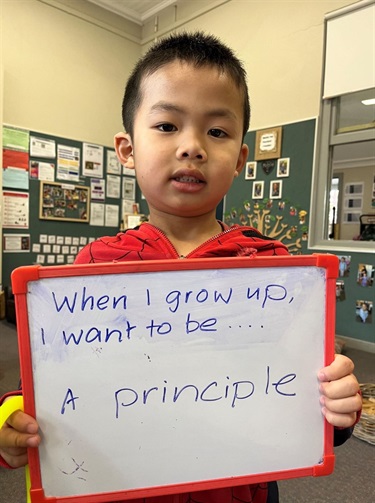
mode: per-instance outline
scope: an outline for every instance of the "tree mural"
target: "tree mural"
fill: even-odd
[[[286,245],[290,253],[299,254],[303,253],[307,245],[308,229],[306,220],[308,212],[287,200],[275,200],[266,198],[258,201],[245,201],[240,209],[233,208],[224,215],[225,222],[230,225],[235,223],[243,225],[250,225],[266,236],[276,239]]]

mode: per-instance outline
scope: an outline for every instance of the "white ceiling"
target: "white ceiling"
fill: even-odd
[[[177,3],[177,0],[88,0],[88,1],[140,25],[142,25],[149,19],[165,8],[169,6]],[[179,0],[179,2],[184,1],[189,1],[187,0]]]

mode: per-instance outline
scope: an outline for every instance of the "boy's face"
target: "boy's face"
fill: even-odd
[[[116,149],[121,162],[128,167],[135,168],[139,185],[149,205],[151,220],[153,215],[173,215],[185,217],[194,217],[214,213],[217,205],[229,189],[234,179],[242,169],[247,159],[248,147],[242,144],[243,112],[243,96],[230,77],[210,67],[195,68],[194,66],[176,61],[168,64],[142,81],[142,99],[135,116],[133,138],[123,132],[115,136]]]

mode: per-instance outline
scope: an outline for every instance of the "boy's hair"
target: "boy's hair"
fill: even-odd
[[[198,68],[208,66],[216,68],[221,72],[230,76],[238,88],[243,94],[244,105],[243,138],[248,130],[250,115],[250,108],[246,76],[246,72],[240,60],[235,56],[234,52],[215,37],[201,32],[190,33],[184,32],[177,34],[173,34],[155,43],[138,62],[132,72],[127,82],[122,107],[122,117],[125,130],[132,137],[133,133],[135,114],[142,100],[141,85],[144,77],[151,75],[165,65],[177,60],[191,64]]]

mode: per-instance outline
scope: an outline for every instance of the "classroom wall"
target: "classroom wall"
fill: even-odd
[[[95,23],[96,18],[78,17],[78,13],[67,12],[55,6],[58,2],[49,4],[35,0],[7,0],[2,3],[2,52],[4,75],[4,106],[3,119],[4,123],[69,138],[112,146],[114,133],[122,130],[121,115],[121,103],[125,81],[141,52],[139,41],[133,36],[133,41],[126,37],[126,30],[121,31],[107,24],[101,26]]]
[[[113,148],[113,135],[123,129],[121,117],[121,104],[126,78],[140,55],[141,27],[83,0],[2,0],[0,14],[1,49],[0,72],[2,79],[0,101],[1,123],[80,142],[84,141]],[[1,254],[0,284],[7,286],[9,282],[9,270],[13,267],[30,263],[35,260],[34,254]],[[67,224],[60,223],[60,234],[85,235],[89,233],[97,238],[104,230],[74,223],[67,229]],[[2,156],[0,156],[0,184],[2,184]],[[39,221],[31,222],[31,230],[39,227]],[[110,235],[118,229],[111,228],[103,232]],[[33,201],[32,211],[39,205],[38,201]],[[2,191],[0,191],[0,207],[2,203]]]
[[[294,1],[286,0],[231,0],[200,16],[182,24],[186,13],[182,12],[180,20],[177,8],[177,22],[172,22],[174,12],[171,7],[163,12],[171,21],[170,27],[176,26],[178,30],[207,30],[216,35],[231,46],[243,62],[247,71],[252,111],[250,130],[254,130],[297,121],[318,116],[319,112],[323,46],[324,17],[326,13],[352,3],[352,0],[319,1],[301,0]],[[153,29],[153,19],[144,26],[143,39],[151,36]],[[163,13],[158,16],[161,25]]]

